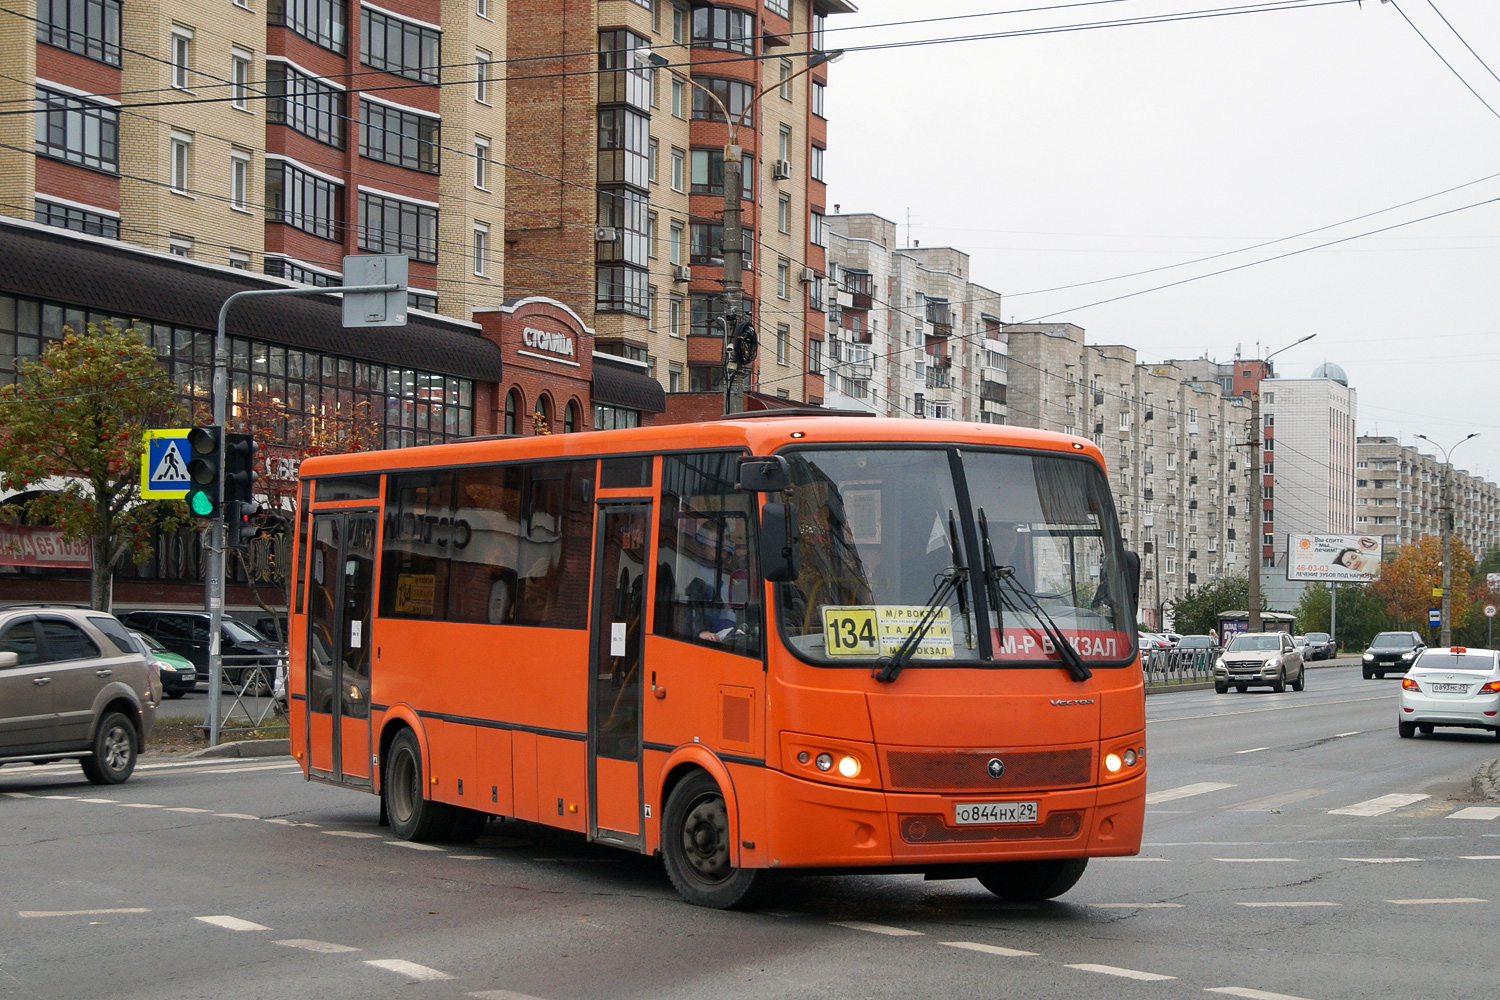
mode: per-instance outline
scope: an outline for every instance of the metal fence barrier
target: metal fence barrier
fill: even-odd
[[[1191,648],[1153,649],[1143,653],[1143,665],[1147,684],[1182,684],[1212,681],[1214,663],[1222,652],[1222,647],[1207,648]]]
[[[209,693],[220,698],[220,741],[253,731],[289,729],[285,702],[288,661],[286,652],[275,656],[266,654],[226,655],[222,656],[223,690]]]

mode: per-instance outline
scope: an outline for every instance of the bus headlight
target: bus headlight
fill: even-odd
[[[819,771],[826,772],[832,768],[833,760],[831,754],[825,752],[818,755],[815,760],[815,765]]]
[[[842,756],[838,762],[838,770],[841,775],[846,778],[854,778],[858,776],[860,772],[860,766],[859,762],[855,757],[849,756]]]

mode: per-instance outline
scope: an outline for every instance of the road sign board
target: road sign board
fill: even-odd
[[[1429,625],[1432,627],[1437,627],[1441,625],[1441,608],[1429,608]]]
[[[190,429],[186,428],[146,430],[143,435],[145,447],[142,455],[141,474],[141,496],[146,499],[181,499],[186,496],[191,485],[188,469],[189,457],[192,453],[188,440]]]
[[[1491,618],[1495,617],[1497,610],[1495,605],[1490,604],[1484,606],[1483,612],[1485,616]]]
[[[1486,573],[1486,582],[1488,587],[1493,590],[1500,590],[1500,573]]]
[[[404,326],[407,321],[407,295],[408,257],[404,255],[361,255],[344,256],[343,286],[347,288],[375,285],[394,285],[399,286],[392,290],[366,292],[354,290],[344,291],[342,303],[344,327]]]

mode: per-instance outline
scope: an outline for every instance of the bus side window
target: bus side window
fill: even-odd
[[[754,560],[754,495],[736,490],[735,453],[707,453],[664,458],[659,535],[655,634],[750,655],[761,654],[761,583]]]
[[[449,557],[454,539],[452,475],[446,471],[397,474],[390,477],[385,513],[380,610],[385,616],[443,621],[448,611]]]
[[[517,587],[521,565],[521,537],[523,465],[465,468],[456,474],[455,540],[452,554],[449,617],[455,621],[495,624],[515,623]]]

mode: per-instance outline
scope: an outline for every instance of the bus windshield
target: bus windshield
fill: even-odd
[[[798,515],[801,565],[798,579],[779,588],[780,619],[792,650],[814,663],[837,665],[894,655],[920,622],[927,621],[927,632],[909,655],[913,667],[993,662],[1057,666],[1061,658],[1052,636],[1065,636],[1088,665],[1125,665],[1135,656],[1134,616],[1125,579],[1123,550],[1102,470],[1089,460],[1053,454],[942,448],[843,447],[787,451],[793,484],[788,493]],[[942,587],[953,575],[961,578],[958,586]]]

